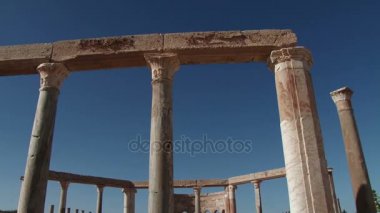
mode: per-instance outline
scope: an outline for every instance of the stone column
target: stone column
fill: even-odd
[[[65,213],[66,211],[66,205],[67,195],[67,191],[69,184],[69,182],[65,181],[60,181],[61,188],[60,201],[59,209],[60,213]]]
[[[152,72],[152,101],[150,147],[149,181],[149,187],[148,210],[149,213],[173,213],[174,209],[173,180],[172,125],[172,79],[180,64],[176,54],[168,53],[159,53],[155,54],[146,54],[145,58]]]
[[[230,207],[229,196],[229,192],[228,187],[227,185],[224,189],[225,194],[224,195],[224,200],[226,213],[229,213],[230,211]],[[201,210],[203,210],[202,207]]]
[[[234,185],[229,185],[228,188],[229,205],[229,211],[230,209],[229,213],[236,213],[236,203],[235,194],[236,186]]]
[[[54,205],[51,205],[50,208],[50,213],[54,213]]]
[[[40,74],[40,92],[30,142],[24,177],[18,205],[18,213],[39,213],[44,212],[45,201],[49,167],[51,154],[51,150],[54,128],[58,97],[62,81],[68,76],[69,72],[63,64],[57,63],[44,63],[37,67],[37,69]]]
[[[290,203],[290,212],[295,213],[332,212],[332,201],[327,172],[327,165],[323,146],[323,142],[315,100],[310,71],[312,60],[310,52],[306,49],[302,47],[293,47],[272,51],[269,60],[270,67],[274,70],[277,95],[281,126],[281,131],[285,162],[286,174]]]
[[[338,212],[338,208],[336,195],[334,182],[333,177],[333,170],[332,168],[328,168],[329,181],[330,185],[330,190],[332,194],[331,195],[333,200],[332,200],[334,212],[337,213],[341,213],[339,212]]]
[[[102,213],[102,208],[103,194],[104,186],[102,185],[97,185],[97,205],[96,212],[98,213]]]
[[[261,181],[257,180],[253,180],[255,181],[252,181],[254,187],[255,193],[255,199],[256,213],[262,213],[262,207],[261,196],[261,192],[260,185]]]
[[[194,194],[194,201],[195,211],[193,212],[197,213],[201,213],[201,207],[200,203],[201,203],[200,199],[201,193],[201,187],[195,187],[193,188]]]
[[[135,193],[137,192],[136,189],[132,188],[125,188],[123,189],[124,197],[124,213],[135,213]]]
[[[340,124],[345,146],[346,154],[349,166],[353,191],[356,205],[357,212],[375,213],[376,209],[372,195],[372,191],[367,169],[359,135],[351,103],[352,90],[347,87],[343,87],[330,93],[333,100],[336,105],[339,116]]]

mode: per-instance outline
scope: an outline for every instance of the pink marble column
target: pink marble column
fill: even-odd
[[[354,115],[351,102],[352,90],[347,87],[343,87],[330,93],[335,104],[337,108],[341,126],[342,133],[344,141],[347,159],[348,161],[351,178],[352,187],[356,205],[357,212],[359,213],[363,212],[368,213],[376,213],[376,209],[372,195],[372,191],[364,156],[358,131]]]
[[[309,213],[320,212],[327,213],[333,211],[331,195],[327,170],[327,165],[323,146],[323,142],[315,100],[310,71],[312,64],[312,60],[310,52],[306,49],[302,47],[293,47],[272,51],[269,60],[269,65],[274,72],[279,111],[280,115],[280,123],[285,162],[286,175],[288,186],[290,205],[290,211],[293,213]]]

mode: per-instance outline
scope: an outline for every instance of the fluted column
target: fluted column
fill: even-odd
[[[102,208],[103,196],[104,186],[102,185],[97,185],[97,205],[96,212],[98,213],[102,213]]]
[[[69,72],[63,64],[57,63],[44,63],[37,67],[37,69],[40,75],[40,90],[36,112],[30,142],[24,177],[18,205],[18,213],[40,213],[44,212],[45,201],[49,167],[51,154],[51,150],[54,128],[57,105],[60,88],[62,81],[68,76]]]
[[[330,93],[333,100],[336,105],[338,113],[343,137],[345,146],[347,160],[348,160],[352,186],[355,200],[357,212],[375,213],[376,209],[373,198],[371,186],[366,165],[365,158],[363,153],[360,139],[351,103],[352,90],[347,87],[343,87]]]
[[[255,180],[256,181],[252,181],[253,187],[254,185],[255,195],[255,201],[256,213],[262,213],[262,208],[261,195],[261,191],[260,187],[261,181]]]
[[[303,47],[293,47],[272,51],[269,60],[269,64],[274,72],[281,126],[281,131],[285,162],[286,174],[290,203],[290,212],[297,213],[332,212],[331,194],[329,184],[327,170],[327,165],[323,146],[323,142],[315,100],[310,71],[312,63],[311,53]]]
[[[125,188],[123,189],[124,197],[124,213],[135,213],[135,193],[137,192],[136,189],[132,188]]]
[[[66,205],[67,195],[67,191],[69,184],[69,182],[65,181],[60,181],[61,189],[60,200],[60,204],[59,208],[60,213],[65,213],[66,211]]]
[[[179,69],[179,61],[176,54],[168,53],[158,53],[156,54],[146,54],[145,57],[146,61],[152,72],[152,102],[151,123],[150,146],[149,180],[149,187],[148,210],[149,213],[174,213],[173,177],[172,128],[172,81],[174,74]]]
[[[236,186],[234,185],[229,185],[228,188],[229,205],[229,211],[230,209],[229,213],[236,213],[236,203],[235,194]]]
[[[201,203],[200,199],[201,193],[201,187],[195,187],[193,188],[194,194],[194,199],[195,209],[195,213],[201,213],[201,208],[200,203]]]

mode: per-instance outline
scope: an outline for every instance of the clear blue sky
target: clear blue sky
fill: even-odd
[[[298,35],[299,43],[312,51],[314,59],[312,73],[328,163],[335,171],[336,190],[343,208],[353,213],[353,199],[345,154],[336,109],[329,95],[330,91],[346,85],[354,89],[353,103],[373,188],[380,192],[379,150],[380,114],[380,61],[379,57],[380,1],[290,1],[207,0],[177,1],[171,0],[155,1],[55,0],[13,0],[0,2],[0,45],[35,43],[72,39],[135,34],[178,32],[259,29],[291,29]],[[284,166],[279,124],[279,120],[273,75],[264,64],[243,64],[182,66],[175,77],[174,94],[174,138],[179,139],[183,136],[200,140],[204,134],[215,141],[230,138],[253,141],[253,150],[249,153],[209,153],[193,155],[179,153],[175,154],[175,179],[222,178],[280,167]],[[134,180],[146,180],[148,176],[148,153],[132,153],[128,148],[128,142],[139,136],[149,140],[151,96],[150,73],[147,68],[138,68],[73,73],[64,83],[59,101],[51,165],[51,169],[76,173]],[[20,185],[19,178],[24,172],[29,141],[38,95],[39,75],[0,77],[0,209],[16,209]],[[263,208],[265,212],[280,212],[289,208],[285,179],[263,182]],[[95,211],[96,201],[96,187],[72,184],[69,189],[68,207]],[[237,191],[237,205],[239,212],[254,212],[252,185],[241,185]],[[104,198],[104,213],[122,212],[122,195],[121,190],[106,188]],[[49,182],[46,204],[58,205],[59,189],[58,184]],[[136,200],[137,212],[147,212],[147,191],[143,190],[138,192]],[[191,189],[175,191],[179,193],[190,193]]]

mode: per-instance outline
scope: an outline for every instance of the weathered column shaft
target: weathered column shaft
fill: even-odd
[[[236,213],[236,205],[235,192],[236,186],[234,185],[229,185],[228,188],[229,205],[229,213]]]
[[[148,211],[150,213],[174,213],[173,176],[172,129],[172,80],[174,73],[179,69],[179,61],[176,54],[164,53],[159,53],[157,54],[149,54],[145,55],[146,60],[152,72],[152,101],[150,147],[149,180],[149,188]]]
[[[256,213],[262,213],[262,208],[261,195],[261,191],[260,186],[261,182],[259,181],[253,181],[252,184],[253,182],[255,193],[255,201]]]
[[[333,177],[333,170],[332,168],[328,168],[329,181],[330,185],[330,190],[332,194],[331,195],[333,200],[332,201],[333,205],[333,209],[335,213],[342,213],[338,211],[338,208],[336,195],[334,182]]]
[[[96,212],[98,213],[102,213],[102,208],[103,194],[104,186],[100,185],[98,185],[97,188],[97,205]]]
[[[346,156],[348,161],[351,178],[352,187],[356,205],[357,212],[359,213],[363,212],[368,213],[376,213],[376,207],[374,203],[371,186],[366,165],[365,158],[363,153],[360,139],[354,115],[351,103],[352,90],[346,87],[345,87],[332,92],[331,93],[332,98],[336,105],[338,113],[343,137],[346,151]]]
[[[43,63],[36,69],[40,72],[41,81],[40,92],[33,126],[25,172],[24,178],[18,204],[18,213],[40,213],[44,212],[44,209],[49,168],[54,127],[59,91],[60,86],[62,82],[69,73],[63,64],[53,63]]]
[[[224,196],[224,200],[226,211],[226,213],[230,213],[230,209],[229,194],[229,190],[227,185],[224,190],[225,194]],[[201,210],[203,210],[202,207]]]
[[[278,50],[272,51],[270,58],[270,65],[274,71],[275,75],[276,88],[281,125],[281,133],[285,159],[286,175],[288,185],[290,204],[290,212],[297,213],[332,212],[331,194],[329,184],[327,170],[327,165],[324,152],[323,143],[310,73],[310,69],[312,64],[311,54],[308,50],[302,47],[297,47],[293,48],[285,48]]]
[[[195,211],[193,212],[197,213],[201,213],[201,208],[200,203],[201,203],[200,199],[201,193],[201,187],[195,187],[194,189],[193,187],[194,195],[194,201]]]
[[[125,188],[124,190],[123,188],[124,198],[124,213],[135,213],[135,197],[136,189],[130,188]]]
[[[65,213],[66,211],[66,205],[67,195],[67,191],[69,183],[70,182],[62,181],[60,182],[61,188],[60,200],[60,204],[59,209],[60,209],[60,213]]]

